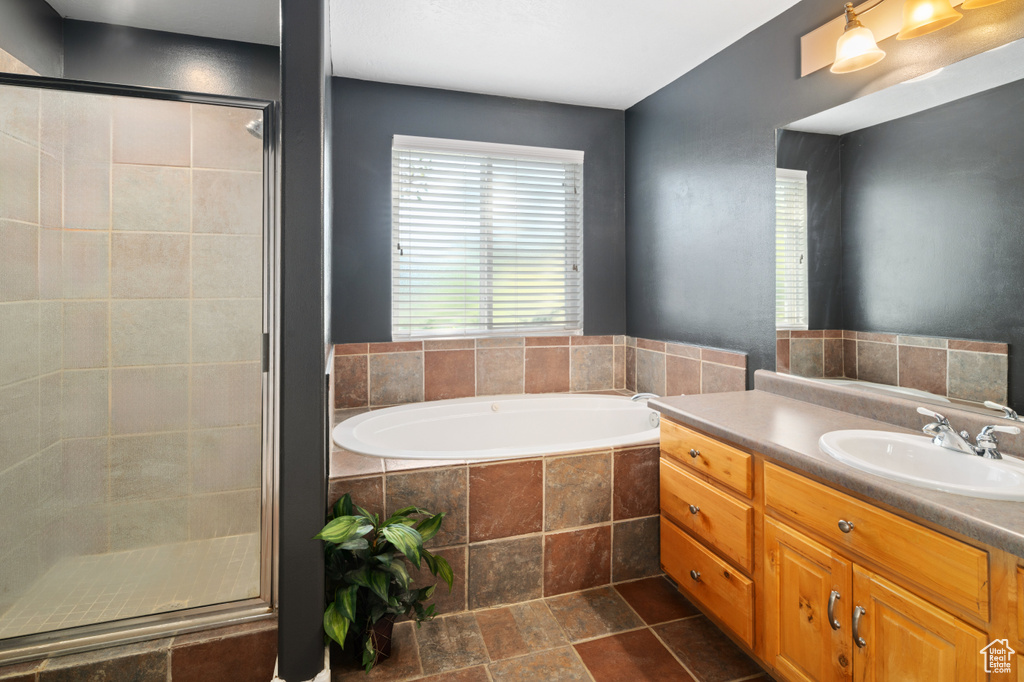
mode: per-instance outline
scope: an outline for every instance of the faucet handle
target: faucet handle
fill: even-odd
[[[983,427],[978,437],[980,439],[990,437],[993,432],[1005,433],[1013,435],[1019,434],[1022,430],[1020,428],[1013,426],[990,425]]]
[[[922,415],[930,417],[936,420],[939,425],[949,426],[949,422],[943,415],[923,407],[918,407],[917,412]]]
[[[988,400],[983,403],[985,407],[995,410],[999,410],[1004,412],[1004,417],[1011,420],[1018,421],[1020,420],[1018,414],[1010,407]]]

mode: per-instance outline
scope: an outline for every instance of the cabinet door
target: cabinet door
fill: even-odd
[[[981,651],[986,645],[985,635],[946,612],[859,566],[854,566],[854,607],[864,608],[856,633],[863,641],[863,647],[854,646],[854,668],[856,682],[882,682],[890,680],[905,682],[980,682],[986,679]]]
[[[765,645],[766,657],[788,680],[814,682],[852,679],[850,616],[852,610],[851,567],[849,563],[826,548],[772,519],[766,517],[764,528],[766,558],[764,576],[766,622]],[[828,604],[834,592],[834,615],[838,629],[829,621]]]

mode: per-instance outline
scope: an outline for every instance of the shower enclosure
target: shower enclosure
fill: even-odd
[[[268,613],[272,602],[273,435],[272,294],[274,168],[270,103],[103,86],[41,78],[0,75],[0,662],[183,630],[224,619],[246,619]]]

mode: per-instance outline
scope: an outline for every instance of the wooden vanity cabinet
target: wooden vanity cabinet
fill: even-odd
[[[851,563],[833,551],[772,519],[765,519],[764,527],[766,560],[763,580],[765,619],[764,653],[771,665],[788,679],[803,682],[826,680],[851,680],[853,669],[851,629]],[[831,618],[828,610],[830,599],[833,604]]]
[[[988,679],[980,651],[993,639],[1007,638],[1024,646],[1024,569],[1004,551],[978,547],[902,517],[725,444],[671,422],[663,421],[662,462],[662,566],[680,589],[780,679],[807,682],[841,680],[854,682],[977,681]],[[697,499],[710,500],[706,519],[687,511]],[[1016,660],[1015,670],[1024,681],[1024,660]],[[749,485],[743,483],[748,465],[736,452],[749,456]],[[688,456],[693,444],[702,444],[700,457]],[[754,550],[753,563],[745,562],[747,548]],[[727,452],[728,464],[713,455]],[[745,535],[746,519],[750,519],[750,535]],[[846,531],[837,521],[853,524]]]
[[[979,652],[986,644],[985,634],[950,614],[769,517],[765,521],[766,568],[764,578],[766,621],[765,653],[771,664],[788,679],[804,682],[831,680],[930,682],[940,680],[985,680]]]

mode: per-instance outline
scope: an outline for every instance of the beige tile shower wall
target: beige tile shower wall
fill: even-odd
[[[481,395],[550,393],[628,389],[655,393],[659,395],[744,390],[746,386],[746,354],[621,336],[574,336],[570,337],[517,337],[339,345],[335,347],[334,389],[336,409],[371,407]]]
[[[0,96],[0,289],[0,455],[0,501],[6,520],[0,532],[0,605],[40,572],[57,547],[69,554],[92,553],[259,531],[261,446],[262,144],[244,130],[253,113],[209,106],[4,88]],[[46,527],[61,527],[63,536],[42,540]]]
[[[39,76],[39,73],[29,67],[9,53],[4,50],[0,49],[0,72]]]
[[[60,313],[59,282],[54,281],[50,233],[59,231],[59,218],[41,188],[51,190],[55,174],[59,183],[59,160],[54,154],[51,118],[43,114],[44,96],[37,90],[0,85],[0,350],[0,500],[4,520],[0,527],[0,614],[36,576],[45,571],[58,556],[62,545],[60,533],[55,531],[60,514],[60,487],[63,452],[59,431],[60,372]],[[5,53],[0,54],[0,70],[32,73]]]
[[[922,390],[941,396],[979,402],[987,400],[1005,403],[1008,392],[1008,344],[931,337],[835,330],[777,331],[777,372],[814,378],[841,377]]]

